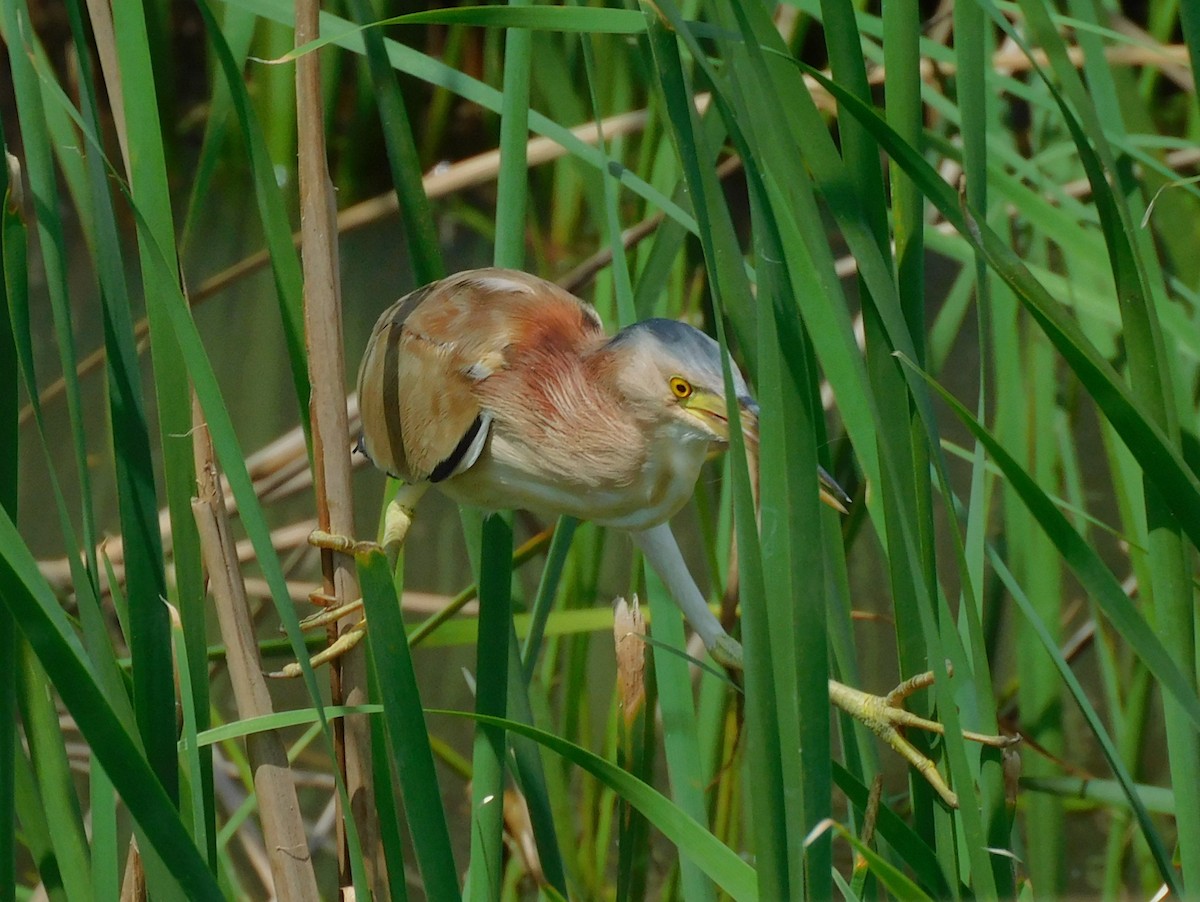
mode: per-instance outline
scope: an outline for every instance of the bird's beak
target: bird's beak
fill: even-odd
[[[730,435],[727,406],[724,397],[711,393],[698,391],[683,403],[685,408],[703,424],[713,435],[713,440],[722,444],[728,444]],[[739,412],[743,434],[756,456],[758,446],[758,423],[759,407],[753,399],[747,396],[739,399]]]
[[[704,422],[707,428],[715,433],[717,441],[727,444],[729,439],[729,427],[725,399],[714,394],[696,393],[687,403],[687,409]],[[739,397],[739,409],[742,431],[747,443],[747,453],[752,456],[756,466],[759,452],[759,407],[752,397]],[[821,501],[843,514],[847,514],[852,500],[845,491],[823,467],[818,467],[819,495]]]
[[[819,492],[821,501],[843,514],[849,514],[848,507],[853,501],[846,492],[823,467],[818,466]]]

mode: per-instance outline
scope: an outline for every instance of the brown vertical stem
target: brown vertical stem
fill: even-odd
[[[298,152],[305,323],[311,393],[309,404],[313,446],[313,464],[319,527],[333,533],[352,535],[354,528],[350,488],[349,439],[344,381],[343,345],[336,237],[336,206],[326,164],[323,109],[318,51],[301,55],[296,68]],[[340,813],[339,828],[350,815],[356,825],[372,894],[377,898],[387,898],[387,880],[371,794],[369,723],[362,717],[346,720],[338,752],[352,811]],[[361,647],[350,654],[333,668],[334,703],[361,704],[367,702],[365,656]],[[322,549],[324,592],[343,604],[359,594],[351,558]],[[295,40],[297,47],[319,38],[319,4],[314,0],[295,0]],[[339,829],[339,871],[343,887],[352,884],[344,831]]]
[[[226,651],[226,660],[238,716],[243,719],[271,713],[273,709],[248,607],[235,544],[230,527],[215,456],[198,404],[194,402],[194,439],[198,493],[192,505],[213,598]],[[319,897],[305,830],[284,742],[275,730],[251,733],[246,740],[246,749],[253,776],[275,898],[316,902]]]

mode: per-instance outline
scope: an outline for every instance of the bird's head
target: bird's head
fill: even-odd
[[[674,425],[681,438],[703,440],[719,446],[727,445],[730,438],[729,412],[719,343],[703,332],[680,321],[658,318],[636,323],[622,330],[608,342],[604,349],[612,367],[611,372],[626,400],[658,423]],[[740,370],[730,361],[732,379],[741,427],[750,454],[757,459],[759,434],[759,406],[752,396]],[[824,469],[819,469],[820,497],[827,504],[844,513],[851,500]]]
[[[625,399],[660,424],[673,427],[681,438],[701,440],[723,445],[729,442],[729,418],[719,344],[708,335],[684,323],[668,319],[648,319],[625,328],[609,341],[605,349],[613,365],[612,372]],[[743,434],[756,447],[758,438],[758,406],[752,397],[741,372],[730,362]]]

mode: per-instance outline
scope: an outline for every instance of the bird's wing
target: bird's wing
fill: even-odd
[[[464,272],[417,290],[398,301],[380,317],[369,341],[359,375],[359,399],[366,452],[379,467],[410,482],[428,479],[437,482],[469,468],[482,453],[491,423],[491,412],[481,405],[476,385],[508,366],[524,343],[545,341],[547,331],[575,340],[603,332],[592,308],[556,286],[527,274],[509,270],[486,269]]]

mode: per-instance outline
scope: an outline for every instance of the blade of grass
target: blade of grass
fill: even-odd
[[[913,208],[915,198],[912,186],[899,181],[894,188],[899,206],[894,211],[897,261],[888,260],[889,277],[899,279],[894,287],[860,270],[867,368],[881,419],[877,434],[881,458],[890,463],[879,485],[896,628],[897,647],[902,679],[925,671],[933,658],[927,645],[926,626],[919,611],[934,591],[934,563],[928,484],[928,457],[920,440],[901,373],[890,355],[902,334],[913,355],[920,355],[925,342],[921,316],[914,319],[912,290],[923,266],[919,238],[920,206]],[[875,140],[861,124],[841,115],[837,121],[846,175],[861,207],[862,229],[868,232],[882,256],[890,259],[886,193]],[[852,3],[835,0],[823,0],[821,7],[827,25],[826,38],[834,78],[858,99],[869,99],[870,92]],[[919,832],[931,840],[939,832],[937,847],[947,872],[955,870],[953,846],[944,842],[944,821],[925,782],[910,773],[910,786]],[[893,83],[905,80],[912,65],[903,23],[909,14],[900,2],[886,13],[884,32],[888,71]],[[905,130],[899,141],[919,136],[921,125],[912,123],[912,93],[906,91],[894,108],[890,89],[887,94],[887,117]],[[909,257],[904,280],[895,269],[911,240],[918,269]],[[915,533],[916,548],[907,547],[898,536],[906,527]],[[915,746],[928,755],[932,746],[926,738],[913,735]],[[926,701],[915,709],[926,716],[932,714]],[[826,196],[837,215],[838,199],[827,192]],[[917,294],[917,305],[923,304],[923,294]],[[891,314],[891,329],[884,319]],[[892,74],[893,63],[900,71]]]
[[[607,242],[612,252],[611,268],[615,284],[619,326],[625,327],[636,320],[632,287],[622,234],[618,201],[618,185],[610,174],[613,168],[621,165],[614,159],[604,167],[601,178],[603,187],[604,207],[603,221],[605,225]],[[580,36],[580,42],[591,103],[592,118],[597,124],[597,148],[607,159],[609,152],[600,124],[602,118],[597,86],[597,72],[591,36],[585,34]],[[628,12],[642,19],[636,11],[630,10]],[[584,9],[576,1],[577,9]]]
[[[671,789],[671,798],[678,807],[699,824],[707,823],[705,792],[707,782],[702,774],[692,683],[687,658],[667,653],[654,656],[654,667],[662,719],[663,743]],[[645,571],[650,610],[654,621],[654,639],[681,652],[686,648],[683,621],[664,584],[648,566]],[[683,860],[680,864],[680,891],[687,900],[716,900],[714,886],[695,861]]]
[[[755,885],[755,873],[749,864],[656,790],[616,766],[609,761],[561,737],[518,722],[459,711],[431,710],[428,714],[473,718],[477,721],[492,724],[501,729],[527,736],[579,768],[589,773],[638,808],[664,836],[678,847],[680,852],[695,861],[715,883],[736,900],[756,900],[760,897]]]
[[[81,556],[73,551],[68,557],[84,631],[84,642],[119,717],[128,725],[133,721],[125,686],[117,670],[108,636],[105,617],[100,611],[96,590],[94,545],[85,542],[84,553],[93,563],[91,570],[85,570]],[[19,340],[19,351],[41,441],[48,461],[52,461],[45,425],[37,396],[30,331],[28,286],[25,274],[23,240],[24,230],[16,227],[10,212],[5,221],[5,249],[6,269],[11,278],[7,287],[14,330]],[[63,535],[69,549],[79,548],[54,467],[51,462],[50,481]],[[104,792],[103,778],[97,781],[93,797],[98,806],[94,813],[98,835],[104,836],[113,822],[112,794]],[[55,81],[41,73],[46,97],[57,111],[72,110]],[[115,873],[116,864],[114,859],[100,862],[102,869],[95,874],[100,887],[110,882],[104,879],[103,872]],[[32,83],[25,97],[26,103],[40,109],[41,97]],[[45,57],[35,53],[28,56],[21,55],[24,63],[45,66]],[[41,170],[43,154],[37,152],[38,142],[33,141],[31,147],[37,170]],[[78,394],[78,382],[71,367],[68,389]],[[156,875],[162,871],[153,860],[150,866]],[[47,661],[46,668],[58,678],[53,666]],[[173,697],[169,676],[167,692]],[[37,123],[44,121],[31,111]],[[102,842],[96,854],[104,854]],[[45,216],[56,206],[43,210]],[[33,77],[31,70],[21,77]]]
[[[919,4],[911,0],[894,2],[882,8],[885,74],[884,91],[886,99],[885,116],[897,135],[918,151],[923,147],[924,110],[921,97],[920,54],[919,42],[921,27]],[[925,363],[925,258],[923,216],[924,202],[916,185],[897,167],[891,165],[889,174],[894,250],[899,297],[918,360]],[[922,491],[930,491],[927,484]]]
[[[8,269],[13,278],[9,285],[10,312],[17,341],[18,353],[31,402],[31,406],[44,453],[50,465],[49,473],[52,492],[66,546],[73,549],[79,548],[54,466],[46,425],[38,395],[31,336],[28,285],[25,279],[23,228],[18,231],[14,222],[5,219],[5,258],[15,264]],[[73,553],[67,555],[83,628],[83,641],[117,714],[130,726],[134,721],[133,710],[129,703],[128,688],[117,668],[108,634],[106,616],[101,612],[95,582],[84,566],[81,555]],[[39,55],[35,59],[40,68],[43,89],[55,109],[74,118],[74,125],[91,139],[91,149],[99,154],[98,145],[86,122],[78,115],[59,86],[47,72],[44,57]],[[124,608],[123,594],[114,593],[118,614],[126,625],[129,620]],[[93,553],[95,549],[87,545],[84,552]]]
[[[524,150],[528,132],[532,42],[530,32],[515,28],[506,30],[499,148],[500,168],[498,175],[494,264],[523,270],[525,264],[527,179]],[[511,624],[512,523],[509,516],[492,515],[483,521],[479,557],[480,618],[477,647],[476,712],[503,718],[507,710],[509,636]],[[472,789],[471,850],[466,894],[475,899],[499,899],[502,882],[503,802],[506,741],[503,730],[479,723],[475,730]]]
[[[237,61],[206,0],[202,0],[196,6],[205,21],[207,35],[224,77],[223,86],[228,93],[236,115],[251,167],[256,201],[266,240],[276,292],[276,297],[297,399],[300,420],[311,454],[311,429],[309,405],[311,389],[304,339],[303,310],[303,279],[300,260],[292,240],[291,228],[283,194],[277,187],[275,167],[270,157],[262,123],[254,110]]]
[[[916,2],[895,2],[882,9],[885,115],[900,139],[922,153],[925,116],[921,95],[920,55],[921,13]],[[914,351],[924,366],[927,341],[925,321],[926,293],[925,279],[924,202],[916,185],[893,163],[889,163],[890,205],[897,299]],[[923,428],[913,415],[917,412],[909,403],[908,449],[894,445],[903,457],[898,469],[906,482],[899,487],[907,509],[897,514],[916,525],[920,559],[909,564],[924,584],[931,599],[937,596],[937,549],[932,501],[930,454],[939,452],[936,444],[928,445],[922,439]],[[956,820],[960,820],[968,850],[982,848],[983,837],[973,807],[966,817],[956,818],[937,806],[931,809],[939,850],[948,866],[954,861]],[[902,678],[923,669],[916,639],[905,631],[907,591],[901,591],[894,598]],[[877,385],[885,379],[900,388],[904,375],[872,352],[871,328],[874,321],[873,304],[865,306],[869,367],[878,372]],[[973,881],[982,897],[991,898],[996,891],[986,857],[977,851],[971,857],[971,870],[986,872]],[[866,171],[872,184],[879,168],[868,158],[849,162],[857,180]],[[919,819],[928,798],[926,786],[917,791],[914,774],[910,778]],[[868,153],[878,152],[873,139],[855,122],[852,131],[861,132]],[[957,735],[950,740],[951,757],[965,760]],[[881,393],[883,414],[889,417],[892,404]],[[849,123],[839,117],[839,128],[843,134]],[[924,654],[932,655],[931,644],[923,641]],[[926,619],[923,630],[932,625]]]
[[[94,252],[103,309],[109,425],[113,443],[118,509],[124,553],[125,598],[134,600],[127,632],[135,658],[144,650],[132,640],[141,633],[135,622],[145,605],[136,599],[152,599],[158,606],[168,595],[150,436],[134,333],[131,300],[124,272],[116,217],[104,161],[97,152],[85,155],[91,199]],[[80,54],[82,72],[79,81],[82,116],[89,133],[99,134],[98,103],[82,13],[76,0],[67,3],[74,44]],[[207,673],[202,659],[196,663],[190,682],[196,693],[184,703],[198,713],[206,727],[209,704]],[[193,651],[205,648],[204,605],[188,605],[191,630]],[[200,811],[198,839],[212,838],[215,814],[210,790]],[[198,768],[193,776],[201,788],[212,787],[211,760],[196,761]],[[115,844],[107,864],[115,871],[117,862]],[[104,780],[97,789],[96,802],[102,801]],[[174,711],[174,687],[172,679],[170,704]],[[99,636],[91,644],[101,646]],[[73,381],[74,373],[68,373],[68,382]]]
[[[721,316],[726,316],[740,348],[746,351],[750,371],[756,370],[753,306],[741,300],[752,296],[739,242],[729,209],[721,200],[723,196],[713,163],[717,158],[716,149],[726,134],[719,128],[722,117],[700,119],[696,111],[694,92],[688,82],[678,47],[673,45],[671,51],[676,60],[663,59],[669,68],[658,67],[659,87],[665,97],[673,142],[683,165],[685,186],[692,194],[692,202],[699,219],[697,233],[704,251],[713,296],[732,299],[728,305],[714,304],[722,328]],[[664,4],[658,11],[647,11],[652,51],[657,54],[666,52],[665,37],[659,37],[660,31],[693,37],[680,31],[683,24],[682,15],[674,4]],[[693,43],[691,49],[696,62],[704,62]],[[694,194],[701,187],[703,195]]]
[[[765,586],[750,482],[746,467],[746,450],[740,427],[730,429],[735,487],[735,514],[742,596],[746,691],[747,773],[753,774],[750,790],[759,890],[765,898],[780,899],[789,897],[793,880],[786,843],[786,816],[781,795],[782,775],[769,625],[765,603]],[[718,235],[733,236],[728,210],[720,201],[711,170],[705,168],[710,155],[700,142],[691,94],[686,83],[674,32],[654,9],[647,12],[649,38],[672,126],[672,136],[684,169],[686,183],[698,215],[701,240],[715,309],[718,336],[723,348],[727,346],[722,315],[726,306],[722,299],[748,296],[740,258]],[[726,398],[731,405],[730,424],[738,422],[732,379],[724,360]],[[660,10],[678,16],[673,5],[662,4]],[[735,284],[743,290],[726,291]]]
[[[1191,71],[1195,80],[1200,74],[1200,11],[1188,3],[1180,3],[1179,8],[1179,25],[1183,34],[1183,42],[1188,49]]]
[[[1047,535],[1054,541],[1064,561],[1070,566],[1082,584],[1166,690],[1175,691],[1180,707],[1192,712],[1193,723],[1200,712],[1200,701],[1175,667],[1174,662],[1146,622],[1135,609],[1109,570],[1032,479],[955,398],[931,380],[931,384],[985,448]],[[1034,628],[1095,733],[1110,765],[1125,789],[1131,805],[1137,810],[1140,805],[1133,783],[1119,754],[1050,633],[997,554],[989,549],[992,565]],[[1137,814],[1166,884],[1175,886],[1178,879],[1144,807]]]
[[[362,23],[354,31],[363,37],[383,26],[434,24],[462,25],[524,31],[543,30],[559,33],[638,34],[644,29],[643,17],[638,11],[607,8],[550,6],[532,7],[524,3],[514,3],[507,7],[485,6],[469,6],[428,10]],[[274,63],[291,63],[332,43],[336,38],[322,37],[299,45],[283,55],[268,61]],[[697,29],[706,30],[704,24],[697,24]]]
[[[1164,844],[1153,823],[1133,780],[1095,710],[1067,661],[1063,659],[1057,645],[1038,617],[1036,610],[1009,572],[998,554],[989,548],[989,556],[993,567],[1029,621],[1040,628],[1039,634],[1047,651],[1055,661],[1061,677],[1084,715],[1120,785],[1148,844],[1162,880],[1176,893],[1179,888],[1178,875]]]
[[[175,229],[145,12],[141,3],[128,3],[113,7],[113,26],[120,69],[120,90],[125,112],[126,146],[131,149],[128,176],[132,193],[143,213],[146,229],[138,228],[139,252],[148,317],[159,425],[159,442],[172,531],[172,543],[179,607],[202,604],[203,590],[199,545],[190,505],[193,486],[190,391],[179,343],[164,315],[164,299],[179,288],[179,271],[174,239]],[[174,682],[168,611],[158,595],[129,596],[134,709],[150,763],[172,800],[178,796],[178,770],[176,758]],[[149,245],[149,234],[154,236],[155,247]]]
[[[853,848],[856,854],[862,858],[866,865],[878,878],[882,887],[886,889],[893,898],[918,901],[931,899],[918,886],[914,884],[904,871],[892,864],[840,825],[835,825],[835,829]]]
[[[952,894],[935,852],[913,829],[909,824],[888,806],[880,805],[875,826],[878,836],[885,840],[902,858],[921,882],[922,888],[934,898],[949,898]],[[869,789],[845,768],[835,762],[833,766],[833,777],[839,788],[860,812],[865,813],[869,802]],[[956,895],[963,896],[968,895],[968,888],[960,884]]]
[[[796,305],[788,263],[794,259],[803,270],[807,255],[784,246],[769,192],[757,166],[748,168],[759,297],[769,299],[759,312],[760,494],[763,564],[769,598],[773,599],[773,655],[779,687],[789,687],[778,695],[785,795],[798,810],[789,815],[788,842],[793,860],[804,861],[804,892],[813,899],[831,896],[832,846],[827,836],[805,842],[812,829],[832,813],[831,742],[828,707],[828,660],[822,515],[818,508],[816,481],[804,475],[817,472],[818,424],[811,345],[795,315]],[[733,68],[743,132],[730,124],[731,134],[743,157],[762,160],[761,169],[786,166],[792,152],[782,146],[781,133],[770,126],[769,98],[777,96],[767,62],[750,40],[748,66],[738,61]],[[752,21],[743,8],[735,8],[738,28],[748,37],[767,23]]]
[[[211,776],[211,750],[201,747],[196,740],[202,715],[196,708],[197,691],[191,684],[192,663],[189,658],[186,638],[181,619],[172,615],[173,649],[178,663],[180,710],[180,746],[187,751],[182,755],[181,792],[181,814],[190,819],[192,835],[198,848],[204,850],[211,868],[215,871],[217,866],[215,823],[208,818],[213,808],[214,791]],[[100,862],[109,862],[112,869],[111,886],[118,886],[117,864],[119,860],[117,832],[115,791],[102,768],[97,765],[93,768],[91,792],[93,801],[91,810],[94,881],[101,887]],[[205,729],[209,724],[208,711],[203,714]],[[110,585],[116,585],[110,574]]]
[[[511,627],[511,571],[512,527],[506,517],[492,514],[484,520],[481,548],[480,593],[480,610],[475,687],[477,713],[481,715],[475,734],[472,776],[471,853],[465,894],[473,899],[499,899],[503,873],[503,803],[506,742],[503,721],[507,709],[508,633]]]
[[[392,65],[401,71],[436,86],[448,89],[465,99],[495,113],[504,111],[505,97],[503,92],[412,49],[391,41],[385,41]],[[575,137],[570,130],[532,109],[529,113],[528,127],[537,133],[551,138],[581,160],[599,170],[603,170],[607,161],[597,149]],[[695,232],[697,225],[694,218],[668,197],[655,189],[629,169],[623,169],[615,176],[625,188],[652,203],[691,232]],[[328,34],[336,45],[361,53],[364,47],[356,28],[345,20],[324,12],[321,18],[322,33]],[[286,0],[227,0],[254,11],[269,20],[290,25],[293,20],[291,7]]]
[[[537,856],[545,883],[553,891],[566,898],[568,894],[565,870],[553,816],[553,808],[542,760],[535,744],[525,738],[513,735],[506,737],[512,750],[516,778],[529,813],[529,820],[537,850]],[[515,629],[515,621],[509,621],[508,682],[508,711],[511,718],[531,725],[535,723],[531,699],[521,666],[520,646]]]
[[[772,262],[788,260],[773,224],[761,220],[757,228],[759,290],[773,302],[759,311],[760,402],[762,406],[760,511],[762,517],[764,574],[777,573],[777,585],[767,587],[775,607],[773,618],[780,634],[779,673],[788,692],[776,695],[781,726],[791,719],[795,724],[799,755],[784,733],[785,793],[802,798],[801,820],[790,819],[788,839],[794,855],[803,857],[806,896],[817,899],[831,897],[832,847],[823,837],[805,845],[804,838],[814,825],[832,812],[831,736],[828,703],[829,659],[823,531],[828,522],[818,507],[816,474],[819,404],[816,399],[811,345],[795,317],[795,302],[786,268]],[[757,185],[759,218],[768,219],[764,186]]]
[[[17,119],[22,137],[25,171],[29,186],[47,292],[53,317],[56,344],[63,373],[73,374],[77,366],[67,273],[68,264],[55,169],[42,92],[35,67],[28,7],[23,1],[5,5],[3,15],[7,40],[15,47],[9,60],[17,103]],[[96,580],[95,531],[90,471],[87,462],[87,445],[81,408],[82,402],[78,382],[67,381],[66,397],[72,447],[80,496],[80,525],[88,574]]]
[[[299,726],[316,726],[320,733],[321,713],[329,720],[352,715],[376,715],[383,711],[382,705],[375,704],[352,706],[326,706],[319,710],[315,708],[297,708],[244,718],[217,725],[197,734],[196,743],[201,746],[228,743],[260,731],[279,730]],[[295,754],[297,749],[294,744],[289,750],[289,755]],[[181,737],[180,744],[182,749],[186,741]]]
[[[105,768],[141,832],[143,850],[154,848],[173,876],[192,898],[222,899],[221,893],[181,821],[173,803],[149,767],[145,755],[112,706],[70,624],[7,513],[0,511],[0,600],[19,621],[23,633],[47,671],[55,674],[55,687],[99,761]]]
[[[990,266],[1010,287],[1084,385],[1095,402],[1134,455],[1192,541],[1200,546],[1200,480],[1185,462],[1182,455],[1155,423],[1141,414],[1132,393],[1060,304],[990,227],[981,221],[969,205],[962,205],[953,191],[928,165],[901,142],[896,141],[887,126],[873,112],[815,70],[798,62],[800,67],[817,80],[845,106],[847,112],[867,122],[884,147],[919,182],[922,192],[955,227],[983,253]]]
[[[403,220],[405,234],[417,285],[424,285],[442,278],[446,272],[435,228],[436,223],[421,182],[422,170],[406,105],[394,72],[389,63],[381,29],[367,26],[362,34],[377,107],[387,147],[387,154],[393,183]],[[354,19],[365,27],[377,13],[367,0],[352,0],[350,7]]]
[[[389,746],[404,798],[404,808],[426,893],[431,898],[452,898],[459,895],[458,872],[455,864],[426,722],[395,588],[385,555],[376,547],[355,555],[367,616],[372,626],[368,638],[371,666],[380,691]],[[393,883],[404,883],[403,873],[388,874]]]
[[[982,12],[976,4],[956,4],[954,11],[956,78],[956,101],[960,115],[965,197],[978,209],[988,215],[988,186],[989,136],[1002,130],[989,93],[989,53],[994,43],[984,24]],[[983,592],[986,562],[985,545],[990,503],[983,445],[976,441],[973,452],[967,518],[963,534],[965,569],[974,592],[964,596],[959,622],[960,634],[973,671],[983,677],[976,680],[979,709],[987,714],[979,725],[981,732],[997,732],[992,682],[987,670],[989,658],[984,627]],[[963,301],[973,285],[979,350],[977,415],[981,422],[985,420],[990,380],[997,355],[989,343],[992,330],[992,288],[985,260],[975,251],[971,267],[960,275]],[[1007,848],[1011,841],[1012,815],[1006,801],[1002,763],[998,758],[983,756],[980,765],[980,796],[987,839],[990,848]],[[1014,895],[1013,870],[1007,858],[995,856],[992,870],[998,893],[1002,898]],[[951,305],[949,298],[938,319]]]
[[[531,684],[537,663],[546,627],[557,592],[561,583],[562,574],[579,521],[569,517],[560,517],[555,526],[533,605],[530,612],[529,627],[522,649],[522,658],[525,681],[527,685]]]
[[[16,683],[17,627],[12,615],[6,609],[0,612],[0,902],[15,902],[16,884],[16,807],[14,773],[16,762],[18,734],[16,726]],[[14,521],[17,515],[19,464],[19,406],[18,389],[19,371],[15,341],[8,311],[8,266],[15,262],[8,260],[3,252],[5,242],[0,238],[0,505]],[[13,199],[8,151],[0,128],[0,157],[4,158],[0,170],[0,236],[20,226],[14,221],[17,205]]]
[[[61,727],[47,674],[27,645],[23,645],[18,667],[18,698],[24,732],[34,770],[40,798],[50,830],[49,840],[54,851],[55,863],[68,897],[86,899],[92,886],[90,857],[78,798],[74,791]]]
[[[1065,776],[1053,778],[1021,778],[1021,787],[1029,791],[1053,794],[1059,798],[1089,802],[1098,808],[1117,807],[1129,807],[1129,801],[1124,787],[1117,781]],[[1136,784],[1137,793],[1148,813],[1174,816],[1176,807],[1174,791],[1170,788],[1141,784]]]
[[[23,748],[19,748],[13,758],[14,771],[12,776],[17,816],[13,826],[20,828],[20,837],[25,850],[36,864],[38,878],[48,897],[55,902],[66,902],[67,898],[50,838],[51,832],[46,817],[46,809],[41,799],[32,765]],[[18,886],[14,878],[13,884],[0,891],[15,894]],[[24,654],[23,650],[18,647],[17,654]],[[18,646],[23,641],[18,637]]]
[[[403,836],[400,822],[402,805],[396,782],[393,777],[392,756],[389,751],[387,726],[377,718],[371,718],[370,725],[373,799],[379,824],[380,838],[384,854],[391,898],[399,902],[408,902],[407,879],[393,880],[391,875],[405,875],[406,871],[403,849]],[[368,663],[368,697],[375,698],[382,697],[369,644],[366,651]],[[359,579],[361,586],[362,577],[360,572]]]
[[[1060,467],[1051,423],[1058,402],[1053,347],[1027,320],[1021,318],[1012,324],[1019,330],[1011,348],[1010,366],[1015,366],[1008,392],[997,402],[996,424],[1011,447],[1022,449],[1021,462],[1042,485],[1054,485]],[[1019,677],[1018,704],[1031,739],[1047,750],[1047,760],[1030,761],[1027,772],[1037,776],[1059,772],[1058,760],[1066,751],[1062,685],[1032,626],[1023,624],[1018,635],[1017,656]],[[1064,593],[1062,568],[1051,540],[1036,524],[1010,485],[1004,491],[1005,534],[1017,537],[1010,544],[1006,555],[1051,634],[1061,642]],[[1029,847],[1026,857],[1030,879],[1054,895],[1064,892],[1060,865],[1065,837],[1065,813],[1057,801],[1045,796],[1030,798],[1027,825]],[[1025,252],[1035,258],[1044,256],[1048,251],[1039,240]]]
[[[1116,183],[1120,175],[1107,142],[1106,131],[1090,95],[1067,60],[1066,51],[1043,8],[1031,3],[1021,4],[1080,118],[1079,122],[1054,91],[1091,185],[1112,267],[1133,394],[1141,409],[1163,432],[1175,449],[1179,449],[1179,414],[1174,395],[1173,362],[1165,353],[1154,288],[1147,271],[1146,258],[1138,254],[1138,236],[1124,198],[1113,190],[1110,178]],[[1149,535],[1149,561],[1154,577],[1153,595],[1156,618],[1169,652],[1191,686],[1196,686],[1196,638],[1190,555],[1183,543],[1183,532],[1153,480],[1144,477]],[[1173,782],[1180,787],[1200,787],[1200,738],[1179,707],[1164,700],[1170,768]],[[1184,888],[1200,884],[1200,805],[1181,804],[1177,819]]]
[[[568,6],[533,6],[522,4],[512,4],[506,7],[490,6],[467,6],[426,10],[383,20],[379,24],[461,24],[517,30],[538,29],[561,33],[631,35],[641,33],[645,28],[644,18],[639,11],[615,8]]]
[[[519,269],[525,266],[527,175],[525,164],[525,147],[529,130],[530,70],[532,63],[532,37],[528,31],[513,27],[505,32],[505,51],[499,147],[501,159],[497,188],[497,234],[493,257],[495,265]],[[527,0],[513,0],[513,6],[524,6]]]
[[[48,467],[47,472],[63,542],[68,548],[77,549],[80,545],[73,528],[64,494],[54,465],[46,422],[38,397],[31,326],[29,273],[27,263],[27,234],[19,209],[5,206],[2,224],[3,256],[5,267],[5,288],[9,306],[8,310],[17,359],[32,407],[38,436]],[[99,673],[111,701],[124,722],[132,728],[133,714],[125,685],[117,669],[107,635],[104,617],[100,612],[94,584],[85,567],[82,554],[68,554],[71,576],[84,629],[84,643]]]
[[[17,813],[13,777],[17,740],[16,717],[16,625],[10,613],[6,610],[0,614],[0,902],[11,902],[15,901],[16,873],[16,833]],[[5,509],[15,513],[5,499]],[[0,434],[9,434],[6,423]]]
[[[186,212],[180,232],[179,244],[182,255],[187,256],[196,245],[195,232],[207,203],[214,199],[213,178],[221,163],[233,102],[228,81],[214,80],[204,127],[204,133],[192,178]],[[244,68],[258,18],[237,6],[226,6],[220,25],[221,31],[239,72]],[[205,17],[207,26],[211,27],[211,11],[206,3],[200,2],[197,7]]]

